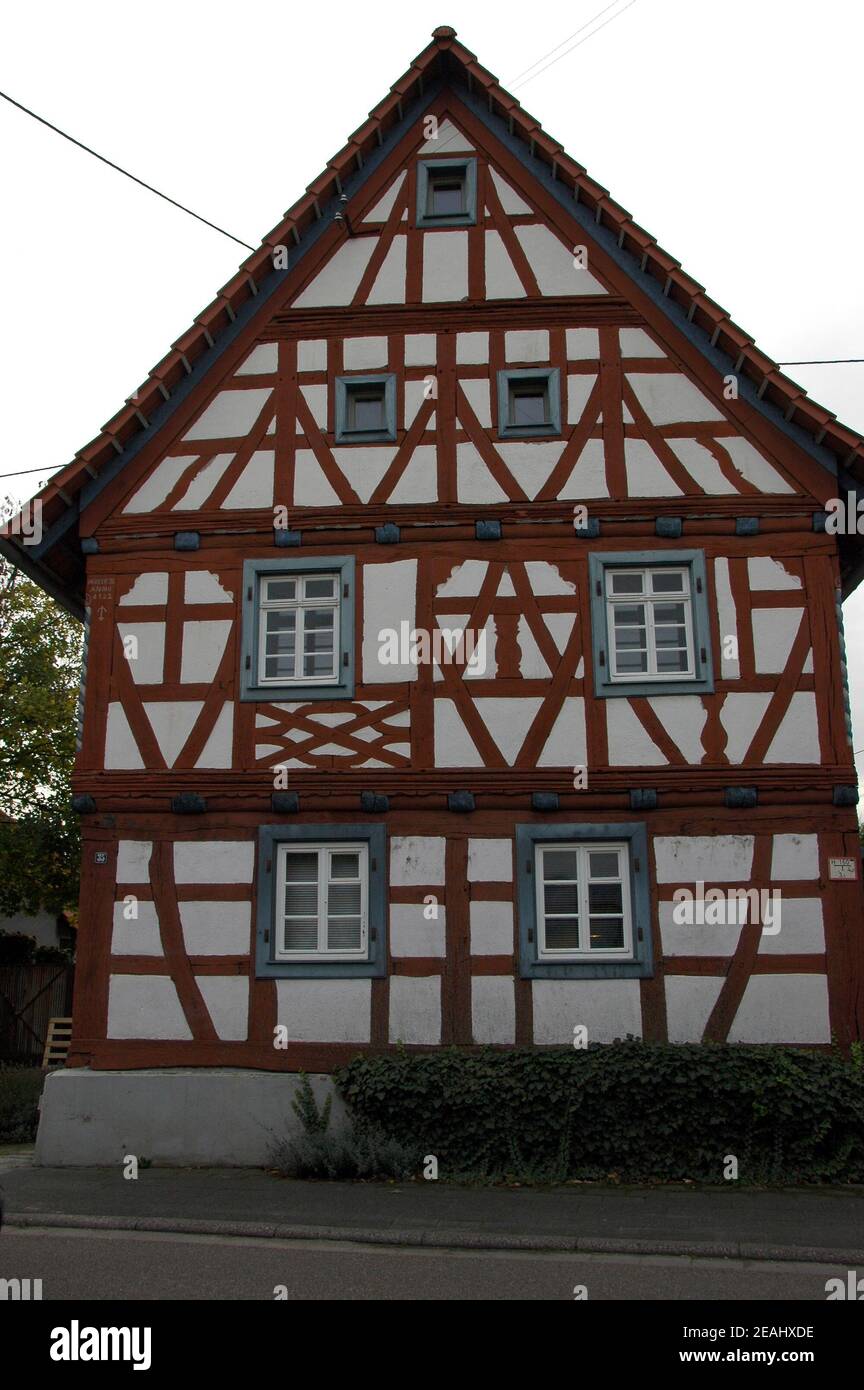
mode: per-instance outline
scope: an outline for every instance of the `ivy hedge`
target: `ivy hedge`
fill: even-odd
[[[864,1065],[859,1047],[849,1059],[836,1051],[812,1052],[775,1047],[646,1043],[629,1040],[589,1048],[463,1052],[455,1048],[423,1055],[402,1050],[379,1057],[358,1057],[337,1075],[338,1086],[355,1119],[376,1126],[400,1142],[437,1156],[441,1178],[548,1182],[572,1179],[636,1182],[655,1180],[724,1183],[736,1158],[738,1183],[864,1182]]]

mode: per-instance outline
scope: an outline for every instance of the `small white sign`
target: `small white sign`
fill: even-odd
[[[854,858],[830,858],[829,863],[829,879],[834,880],[857,880],[856,862]]]

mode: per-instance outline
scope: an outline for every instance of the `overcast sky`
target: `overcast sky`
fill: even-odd
[[[245,241],[256,246],[423,48],[436,24],[447,24],[542,124],[776,360],[864,356],[860,72],[864,9],[845,0],[726,0],[722,5],[682,0],[548,0],[544,6],[452,0],[438,11],[411,4],[331,1],[311,6],[264,0],[228,5],[212,0],[35,1],[4,10],[0,25],[0,87],[15,99]],[[0,367],[3,396],[3,475],[34,468],[50,474],[95,435],[237,267],[247,252],[81,152],[4,101],[0,103],[0,165],[4,195],[0,239],[4,283]],[[864,365],[789,368],[789,373],[848,426],[864,432]],[[857,747],[864,749],[864,586],[845,605]],[[25,500],[43,474],[0,480],[0,490]],[[527,82],[520,73],[561,43],[548,69]]]

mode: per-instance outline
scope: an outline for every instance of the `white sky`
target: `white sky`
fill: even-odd
[[[69,133],[255,246],[422,50],[436,24],[447,23],[543,125],[775,359],[864,356],[864,261],[860,248],[864,187],[860,176],[860,56],[864,42],[864,9],[843,0],[723,0],[636,0],[605,28],[523,87],[517,75],[602,10],[609,0],[548,0],[544,6],[453,0],[426,19],[417,5],[331,0],[312,6],[265,0],[228,5],[216,0],[43,1],[4,9],[0,32],[0,88]],[[5,268],[0,363],[3,433],[0,473],[62,466],[98,432],[245,257],[244,250],[131,183],[14,108],[0,101],[0,260]],[[789,374],[846,424],[864,433],[864,364],[789,369]],[[845,609],[857,746],[864,745],[864,584]],[[39,475],[0,481],[0,489],[23,500],[34,492]]]

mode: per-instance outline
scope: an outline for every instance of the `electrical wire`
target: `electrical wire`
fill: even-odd
[[[160,198],[250,251],[254,251],[256,248],[154,187],[53,124],[1,90],[0,97],[65,139]]]

